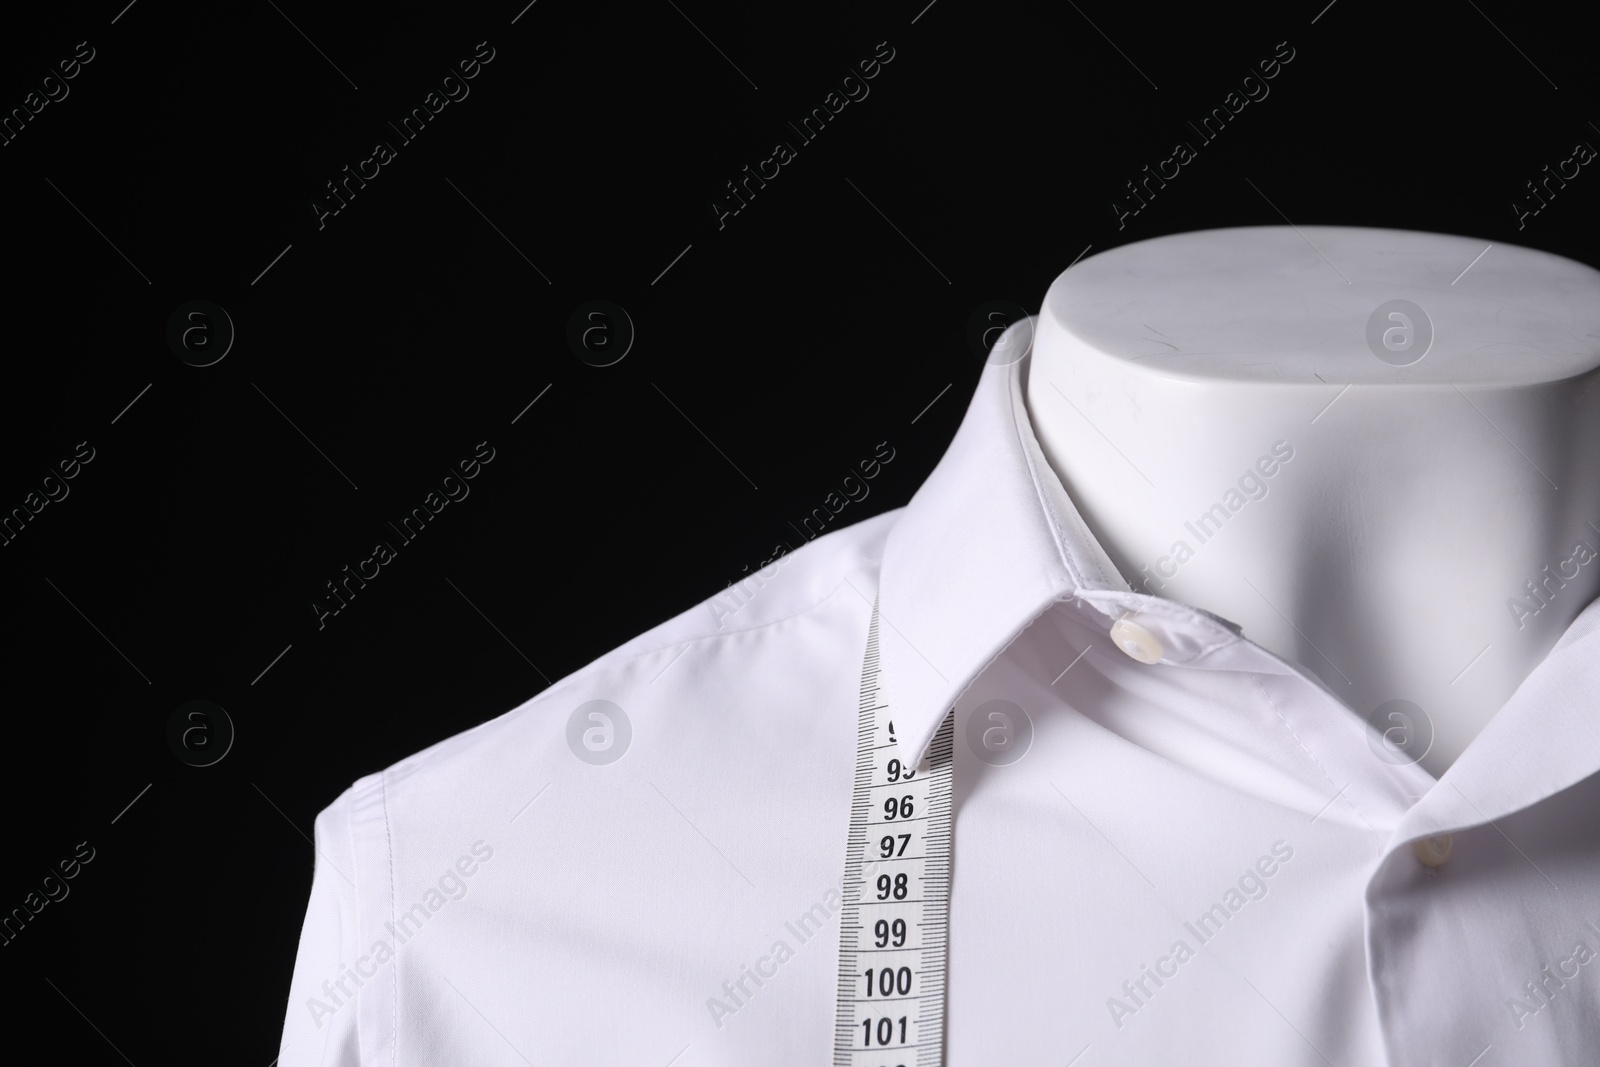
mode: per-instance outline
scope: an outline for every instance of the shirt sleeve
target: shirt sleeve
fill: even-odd
[[[351,833],[350,806],[351,792],[347,792],[317,816],[314,827],[315,856],[310,896],[302,928],[291,984],[278,1062],[279,1067],[358,1067],[365,1062],[360,1049],[357,997],[360,989],[349,964],[357,957],[358,914],[356,855]]]

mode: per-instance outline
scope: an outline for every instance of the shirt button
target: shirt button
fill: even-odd
[[[1125,618],[1116,621],[1110,628],[1110,636],[1119,648],[1132,658],[1146,664],[1157,664],[1164,656],[1164,650],[1159,640],[1146,629]]]
[[[1450,834],[1420,839],[1413,843],[1413,850],[1419,862],[1428,868],[1439,868],[1449,860],[1452,848],[1452,839]]]

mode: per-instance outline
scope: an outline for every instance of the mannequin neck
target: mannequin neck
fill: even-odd
[[[1422,712],[1408,754],[1437,777],[1454,762],[1600,590],[1600,376],[1592,350],[1559,364],[1530,341],[1493,365],[1471,359],[1474,348],[1550,325],[1504,324],[1521,280],[1485,270],[1477,290],[1404,293],[1429,308],[1440,344],[1420,363],[1398,368],[1361,343],[1368,313],[1396,295],[1392,278],[1364,286],[1360,269],[1405,270],[1403,250],[1436,261],[1445,279],[1481,245],[1455,238],[1388,231],[1308,227],[1309,238],[1354,280],[1347,283],[1314,256],[1307,264],[1278,226],[1167,237],[1105,253],[1057,279],[1040,315],[1025,388],[1034,434],[1091,529],[1134,589],[1189,604],[1241,625],[1244,636],[1315,675],[1349,708],[1384,731],[1400,722],[1379,709],[1403,699]],[[1529,271],[1519,254],[1600,294],[1600,274],[1558,257],[1497,245],[1502,270]],[[1104,313],[1137,284],[1140,308],[1117,307],[1114,326]],[[1574,347],[1590,326],[1556,334]],[[1253,246],[1243,261],[1232,256],[1239,242]]]

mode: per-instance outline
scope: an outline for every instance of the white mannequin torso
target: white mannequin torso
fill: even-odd
[[[1187,603],[1241,625],[1245,636],[1311,672],[1356,713],[1391,733],[1401,753],[1438,777],[1455,761],[1600,588],[1600,272],[1559,256],[1501,244],[1460,237],[1349,227],[1249,227],[1169,236],[1117,248],[1079,263],[1054,281],[1038,317],[1026,395],[1035,435],[1085,520],[1134,589]]]

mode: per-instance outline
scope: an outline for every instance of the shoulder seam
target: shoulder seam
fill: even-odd
[[[612,660],[615,649],[601,656],[516,705],[474,726],[438,741],[403,759],[379,773],[386,776],[388,771],[404,767],[445,745],[464,739],[525,708],[532,704],[582,681],[596,672],[634,662],[643,657],[681,646],[687,646],[711,637],[721,637],[753,632],[795,619],[815,610],[832,599],[841,585],[848,584],[846,576],[853,570],[862,567],[881,567],[881,559],[857,556],[851,565],[844,568],[834,586],[806,605],[781,618],[724,630],[701,632],[637,650],[622,659]],[[706,598],[686,611],[691,611],[710,600]],[[651,630],[670,624],[674,619],[669,619]],[[829,536],[840,531],[830,531]]]

